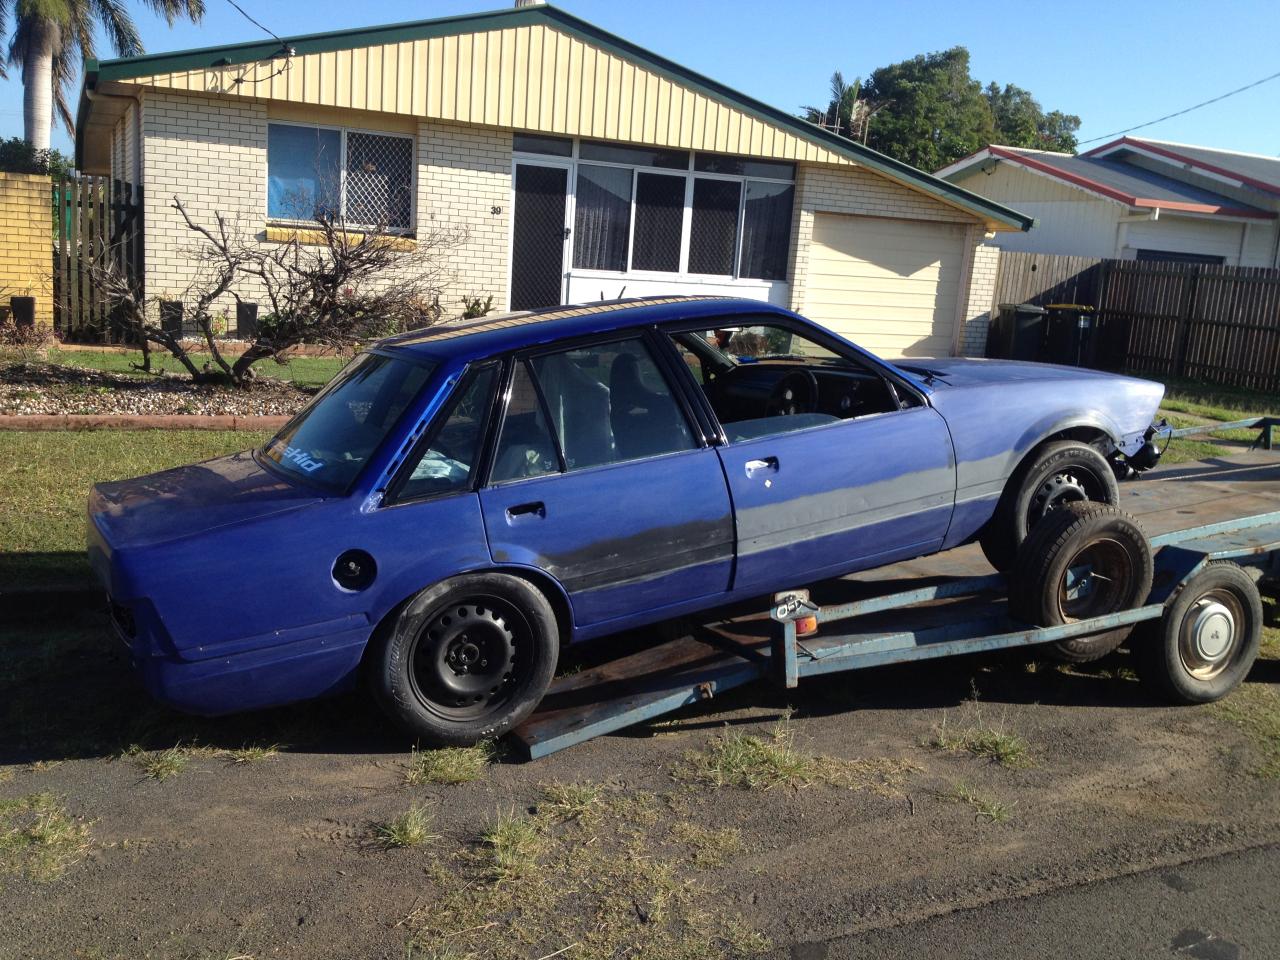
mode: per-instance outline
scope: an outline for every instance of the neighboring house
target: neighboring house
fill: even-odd
[[[1184,261],[1256,267],[1280,267],[1280,159],[1131,137],[1124,137],[1078,156],[994,145],[939,170],[937,176],[1036,217],[1036,224],[1028,233],[1000,235],[991,242],[1002,249],[1123,259]]]
[[[145,280],[151,298],[182,289],[193,277],[192,238],[171,206],[175,194],[205,223],[220,211],[270,243],[291,235],[315,202],[341,203],[349,226],[386,220],[409,240],[439,226],[466,225],[471,236],[452,263],[460,278],[444,304],[454,308],[463,295],[494,295],[495,307],[516,309],[656,293],[733,294],[790,306],[886,355],[981,352],[994,275],[986,234],[1029,228],[1031,218],[758,102],[552,7],[537,5],[460,17],[290,38],[87,64],[75,153],[80,169],[140,184],[145,196]]]

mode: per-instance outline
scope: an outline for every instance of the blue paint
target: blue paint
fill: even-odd
[[[421,363],[431,373],[341,491],[312,482],[289,464],[332,461],[308,447],[283,466],[247,452],[128,481],[98,485],[90,495],[88,545],[91,564],[117,606],[133,619],[132,656],[154,697],[181,709],[210,714],[265,707],[349,688],[372,633],[396,607],[421,589],[457,573],[501,569],[528,573],[570,614],[566,642],[573,642],[813,581],[929,553],[969,538],[989,519],[1002,486],[1022,456],[1044,436],[1074,425],[1095,424],[1126,450],[1150,423],[1161,395],[1160,385],[1071,368],[951,360],[925,361],[931,373],[896,368],[846,343],[843,348],[892,381],[911,403],[888,413],[811,424],[794,432],[724,444],[701,443],[681,453],[456,491],[422,500],[392,504],[385,492],[419,443],[431,438],[467,365],[563,340],[617,331],[644,332],[666,323],[726,328],[743,319],[787,323],[821,342],[844,343],[787,311],[746,300],[694,299],[569,308],[528,318],[484,319],[383,340],[376,354]],[[367,590],[344,590],[330,574],[337,556],[354,548],[370,553],[379,575]],[[691,375],[683,392],[700,397]],[[670,369],[687,376],[673,354]]]

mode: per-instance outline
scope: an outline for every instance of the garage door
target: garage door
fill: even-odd
[[[952,354],[961,273],[964,227],[948,224],[819,213],[815,217],[804,306],[801,312],[874,353],[885,356],[946,356]]]

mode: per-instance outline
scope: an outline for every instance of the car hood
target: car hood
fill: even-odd
[[[322,498],[315,490],[289,481],[261,466],[249,451],[128,480],[98,484],[91,490],[89,516],[113,548],[147,545],[168,541],[306,506]]]
[[[898,363],[897,367],[934,389],[953,387],[982,386],[1023,381],[1127,381],[1131,383],[1147,383],[1138,379],[1086,368],[1021,361],[969,358],[912,358]]]

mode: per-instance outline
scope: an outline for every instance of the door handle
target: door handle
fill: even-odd
[[[766,471],[775,472],[779,469],[779,463],[777,457],[772,456],[764,458],[748,460],[745,464],[745,471],[748,478],[754,477],[758,474]]]
[[[510,506],[506,509],[506,514],[509,521],[515,521],[523,517],[545,517],[545,506],[543,502],[538,501]]]

